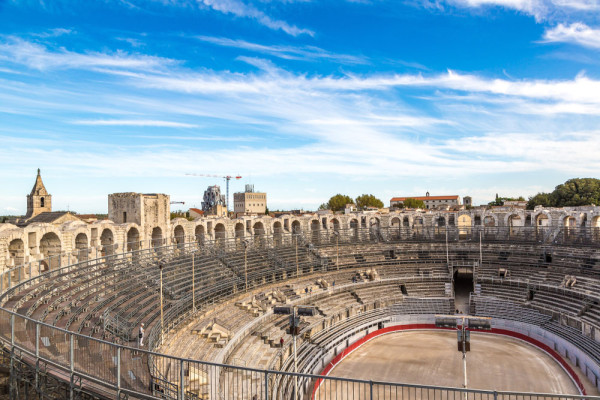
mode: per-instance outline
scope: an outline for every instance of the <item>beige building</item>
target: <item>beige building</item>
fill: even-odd
[[[254,188],[253,185],[246,185],[246,190],[242,193],[234,193],[234,212],[236,215],[261,214],[265,214],[267,206],[267,197],[266,193],[260,193],[254,192]]]
[[[406,199],[410,198],[423,201],[425,204],[426,209],[434,209],[449,206],[449,207],[459,205],[461,204],[460,198],[458,195],[436,196],[430,196],[428,191],[425,196],[417,196],[399,197],[395,197],[390,200],[390,208],[400,204],[403,204]]]

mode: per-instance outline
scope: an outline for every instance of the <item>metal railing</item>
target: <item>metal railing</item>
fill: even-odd
[[[54,327],[0,308],[0,342],[12,356],[34,368],[42,363],[47,365],[45,373],[68,382],[78,382],[69,386],[70,396],[75,391],[94,393],[106,398],[121,398],[125,396],[149,399],[232,399],[246,400],[255,398],[263,400],[274,399],[360,399],[377,400],[398,399],[515,400],[544,400],[548,399],[575,400],[583,399],[600,400],[599,396],[589,396],[493,391],[386,382],[267,370],[199,361],[160,354],[145,350],[121,346]],[[299,392],[295,396],[292,383],[297,378],[299,382]],[[159,375],[151,373],[151,365],[163,373]],[[13,376],[14,381],[23,377]]]

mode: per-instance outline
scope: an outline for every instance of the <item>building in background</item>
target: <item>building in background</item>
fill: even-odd
[[[208,187],[204,194],[202,204],[202,210],[205,216],[211,216],[226,217],[227,215],[226,199],[225,195],[221,195],[220,186],[216,185]]]
[[[415,196],[399,197],[395,197],[390,200],[390,208],[394,207],[398,205],[403,204],[406,199],[411,198],[423,201],[425,204],[426,209],[433,209],[451,207],[456,206],[461,204],[461,200],[458,195],[436,196],[430,196],[428,191],[425,196]]]
[[[267,207],[267,197],[266,193],[254,192],[254,185],[246,184],[245,188],[245,192],[239,193],[234,193],[234,212],[236,216],[245,215],[252,215],[265,214]]]
[[[80,219],[72,213],[67,211],[62,211],[52,212],[52,195],[49,194],[42,181],[40,169],[38,169],[35,183],[29,195],[27,195],[27,212],[25,216],[12,218],[8,222],[18,226],[23,227],[36,223],[61,224],[71,221],[79,221]]]
[[[463,199],[463,203],[465,207],[466,208],[471,207],[473,206],[472,201],[472,197],[470,196],[464,196]]]

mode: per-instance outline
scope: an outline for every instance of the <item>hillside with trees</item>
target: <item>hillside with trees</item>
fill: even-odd
[[[585,205],[600,205],[600,179],[590,178],[575,178],[567,180],[565,183],[556,186],[555,190],[549,193],[539,193],[534,196],[530,197],[527,206],[528,209],[532,209],[539,205],[546,207],[584,206]]]

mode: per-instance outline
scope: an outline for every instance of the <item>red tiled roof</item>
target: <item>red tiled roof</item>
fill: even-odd
[[[201,210],[196,208],[190,208],[189,210],[201,215],[204,214],[204,211]]]
[[[432,196],[404,197],[395,197],[390,200],[393,201],[404,201],[409,198],[413,198],[412,199],[425,201],[428,200],[458,200],[459,195],[452,195],[448,196]]]

